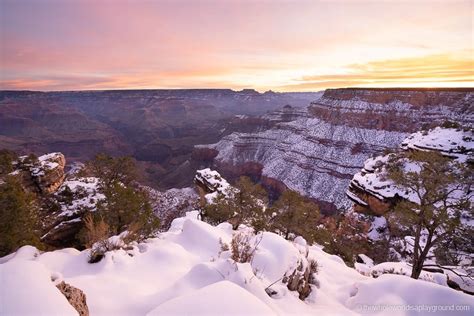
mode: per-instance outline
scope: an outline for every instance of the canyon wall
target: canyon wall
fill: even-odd
[[[251,161],[263,165],[262,175],[282,182],[288,187],[322,202],[339,208],[348,207],[352,204],[345,194],[353,175],[361,169],[366,159],[387,149],[397,147],[407,135],[423,127],[429,127],[441,124],[447,120],[454,121],[466,126],[472,126],[474,122],[474,89],[335,89],[326,91],[320,99],[310,104],[306,109],[287,107],[260,118],[275,123],[270,127],[259,132],[247,133],[233,133],[224,137],[216,144],[197,146],[199,148],[210,148],[218,151],[215,161],[216,166],[231,165],[235,168]],[[225,174],[225,170],[217,169]]]

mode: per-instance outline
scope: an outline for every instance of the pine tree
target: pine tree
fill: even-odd
[[[127,187],[120,183],[116,183],[104,190],[105,200],[99,202],[97,207],[98,215],[102,216],[109,226],[112,234],[118,234],[126,230],[133,231],[136,235],[136,239],[140,240],[148,237],[154,233],[159,227],[159,219],[154,213],[146,193],[142,190],[134,188],[130,186]]]
[[[369,245],[367,234],[369,226],[366,222],[360,220],[357,215],[351,212],[346,212],[339,215],[323,218],[320,225],[314,230],[314,241],[323,246],[326,252],[340,256],[348,265],[353,265],[357,255],[363,253],[367,253]]]
[[[255,184],[247,177],[241,177],[236,183],[234,188],[230,190],[227,195],[221,193],[214,199],[213,203],[206,204],[202,212],[203,219],[208,222],[215,225],[227,221],[232,224],[234,231],[238,228],[240,224],[246,224],[252,226],[257,232],[265,229],[268,221],[267,214],[265,211],[268,203],[267,194],[261,185]]]
[[[228,221],[234,216],[238,206],[234,203],[235,199],[228,197],[223,194],[219,194],[213,201],[212,203],[207,203],[203,206],[201,214],[203,220],[213,225],[217,225],[224,222]]]
[[[4,149],[0,151],[0,176],[4,176],[13,171],[13,162],[16,158],[17,160],[17,156],[14,152]]]
[[[98,154],[93,161],[86,163],[86,167],[83,173],[98,177],[101,183],[100,190],[105,196],[104,200],[98,202],[97,209],[94,219],[98,224],[101,220],[105,221],[108,226],[108,234],[119,234],[126,230],[130,231],[129,238],[135,240],[141,240],[147,238],[157,231],[160,225],[159,219],[154,213],[150,203],[148,194],[136,184],[136,180],[137,170],[133,160],[128,157],[119,157],[115,158],[104,154]],[[88,232],[82,231],[83,235]]]
[[[268,204],[267,192],[265,190],[261,185],[253,183],[249,177],[241,177],[236,183],[237,192],[234,194],[232,203],[236,206],[236,213],[232,220],[233,228],[237,229],[240,224],[248,224],[254,228],[257,232],[265,229],[267,222],[265,210]]]
[[[301,236],[311,243],[314,238],[314,231],[316,228],[321,217],[320,215],[319,208],[316,204],[306,200],[306,199],[297,192],[287,189],[273,205],[270,211],[276,214],[272,221],[272,230],[281,233],[287,240],[292,236]]]
[[[8,176],[0,186],[0,257],[17,250],[20,246],[27,245],[40,246],[40,242],[38,228],[38,218],[37,220],[38,207],[33,194],[24,191],[20,183],[15,177]]]
[[[117,157],[115,158],[105,154],[97,154],[94,159],[86,163],[85,168],[85,173],[89,173],[101,179],[102,185],[106,188],[112,186],[117,183],[121,183],[128,186],[132,181],[136,180],[137,174],[137,169],[132,158],[128,157]]]
[[[469,187],[474,183],[473,179],[472,168],[443,156],[439,152],[429,151],[417,151],[404,154],[400,157],[393,158],[389,165],[388,176],[396,185],[399,189],[412,196],[410,200],[402,198],[396,205],[389,216],[390,227],[397,227],[406,234],[414,237],[413,246],[412,270],[411,277],[417,279],[420,275],[425,261],[431,249],[436,246],[441,245],[443,240],[458,233],[462,229],[461,216],[465,210],[472,209],[471,201],[472,193]],[[405,168],[405,162],[410,162],[411,168]]]

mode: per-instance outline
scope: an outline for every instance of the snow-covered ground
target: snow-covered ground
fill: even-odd
[[[72,177],[72,178],[65,180],[55,195],[61,195],[67,188],[75,197],[68,203],[60,202],[62,213],[58,216],[72,216],[79,211],[86,209],[90,211],[95,211],[96,209],[97,202],[105,199],[105,195],[99,192],[99,178],[93,177]]]
[[[355,315],[359,314],[382,315],[421,315],[420,310],[425,312],[437,310],[439,315],[470,315],[474,307],[474,297],[446,287],[442,276],[436,276],[430,281],[414,280],[402,275],[384,274],[375,278],[361,274],[354,269],[347,267],[339,257],[327,254],[317,246],[310,246],[308,258],[317,260],[319,268],[316,278],[319,284],[304,302],[299,299],[297,293],[289,291],[279,280],[286,273],[294,269],[306,248],[304,241],[299,237],[296,243],[287,241],[275,234],[266,232],[256,238],[262,238],[251,263],[236,263],[229,258],[229,254],[221,251],[221,241],[229,244],[233,232],[229,224],[225,223],[215,227],[196,219],[196,212],[191,212],[185,217],[174,220],[170,230],[147,242],[136,245],[130,250],[117,250],[107,253],[103,260],[94,264],[88,264],[88,250],[65,249],[42,253],[27,245],[15,253],[0,259],[0,315],[75,315],[75,311],[54,285],[63,280],[85,292],[91,315]],[[277,293],[270,298],[264,290],[275,281],[271,288]]]
[[[422,131],[412,134],[406,139],[402,143],[401,147],[405,149],[424,150],[435,150],[440,152],[441,154],[455,158],[461,162],[474,159],[474,132],[470,130],[463,131],[462,129],[437,127],[428,131]]]

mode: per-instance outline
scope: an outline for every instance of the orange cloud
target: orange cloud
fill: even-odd
[[[474,87],[474,60],[471,54],[467,53],[462,56],[456,56],[448,54],[441,54],[419,57],[406,58],[391,60],[375,61],[364,64],[353,64],[345,67],[345,73],[339,74],[323,74],[307,76],[297,79],[295,83],[288,85],[281,86],[280,89],[293,91],[302,90],[317,90],[321,89],[353,86],[380,87],[427,86],[470,86]]]

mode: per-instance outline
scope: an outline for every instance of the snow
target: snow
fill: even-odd
[[[445,315],[470,315],[470,309],[473,308],[474,299],[468,295],[460,295],[455,291],[439,285],[427,282],[417,281],[410,278],[393,275],[383,275],[376,279],[372,279],[361,282],[357,282],[354,286],[354,296],[348,300],[348,306],[364,314],[377,315],[418,315],[431,313]]]
[[[401,145],[403,149],[428,150],[435,150],[439,151],[444,155],[450,156],[455,158],[464,163],[468,158],[472,159],[474,154],[474,134],[472,130],[467,130],[465,131],[461,129],[437,127],[428,131],[421,131],[410,135]]]
[[[0,283],[1,289],[0,294],[0,315],[42,315],[46,316],[53,315],[63,316],[70,315],[77,315],[76,311],[68,302],[51,280],[51,272],[42,264],[34,261],[24,260],[17,258],[4,264],[0,265]]]
[[[67,187],[75,196],[70,204],[62,202],[60,204],[61,208],[61,212],[60,216],[72,216],[82,210],[87,209],[90,211],[95,211],[97,202],[105,199],[105,195],[99,192],[99,179],[95,177],[79,177],[65,180],[55,195],[60,195]]]
[[[62,153],[58,152],[54,152],[52,153],[46,154],[38,157],[38,159],[40,162],[47,161],[53,159],[55,159],[62,155]]]
[[[219,243],[230,243],[233,233],[229,223],[212,226],[197,219],[197,212],[190,212],[186,216],[174,220],[169,231],[160,234],[155,238],[128,248],[108,252],[100,262],[93,264],[87,263],[89,250],[65,249],[41,253],[33,247],[25,246],[13,254],[0,259],[2,301],[0,306],[1,314],[14,315],[32,314],[57,315],[76,314],[59,291],[53,285],[61,280],[84,291],[91,315],[357,315],[362,313],[361,306],[377,304],[423,304],[429,306],[444,304],[474,305],[474,297],[448,288],[439,278],[429,277],[425,280],[415,281],[404,275],[382,275],[375,279],[369,275],[364,275],[345,265],[339,257],[325,253],[319,246],[308,246],[304,238],[298,237],[292,243],[273,233],[265,232],[252,237],[251,244],[258,244],[254,259],[247,263],[237,263],[230,259],[230,252],[223,252]],[[284,274],[291,273],[301,259],[307,256],[318,261],[319,271],[316,275],[319,285],[303,303],[296,293],[289,291],[281,281]],[[368,269],[399,268],[395,263],[387,263],[385,267],[378,265]],[[266,294],[265,290],[269,285],[277,294],[271,297]],[[251,229],[242,225],[239,233],[251,234]]]
[[[234,283],[227,281],[221,281],[216,283],[206,286],[192,293],[172,299],[159,306],[148,314],[148,316],[169,315],[186,315],[190,314],[195,315],[222,315],[223,311],[228,315],[240,315],[244,316],[251,315],[275,315],[275,313],[266,305],[254,296]]]

